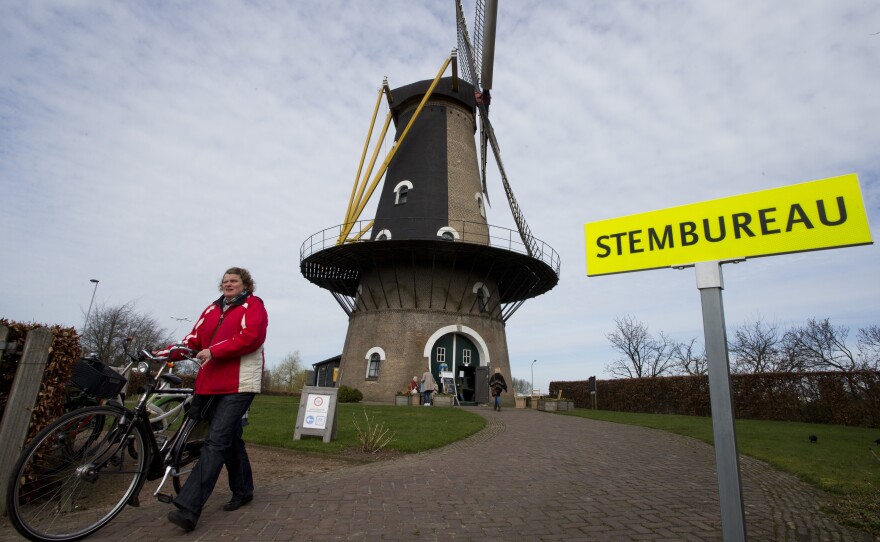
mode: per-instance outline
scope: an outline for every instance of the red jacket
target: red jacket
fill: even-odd
[[[204,363],[198,373],[194,388],[196,394],[260,393],[264,359],[263,345],[266,337],[268,318],[262,299],[251,295],[227,309],[225,314],[222,309],[222,297],[206,308],[199,318],[192,331],[183,339],[186,345],[198,351],[209,348],[213,358]]]

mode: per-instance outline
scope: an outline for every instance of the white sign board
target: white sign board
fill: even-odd
[[[314,429],[325,429],[328,415],[331,396],[329,395],[310,394],[307,399],[303,427]]]
[[[306,386],[302,390],[294,435],[294,440],[300,440],[302,435],[314,435],[323,437],[324,442],[328,442],[336,438],[337,430],[337,388],[332,388],[312,386]]]

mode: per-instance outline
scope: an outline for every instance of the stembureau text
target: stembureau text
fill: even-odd
[[[794,228],[813,229],[819,224],[830,227],[842,225],[848,220],[844,197],[837,197],[837,217],[829,217],[823,200],[816,200],[815,213],[811,214],[800,204],[793,203],[786,212],[773,207],[758,210],[754,212],[739,212],[717,217],[717,232],[713,230],[716,226],[709,218],[702,219],[702,230],[694,221],[683,221],[676,224],[668,224],[659,229],[652,227],[599,236],[595,242],[599,250],[596,256],[600,258],[675,248],[677,242],[679,247],[692,246],[702,242],[716,243],[725,240],[730,230],[735,239],[793,232]],[[784,222],[780,222],[780,217],[784,217]]]

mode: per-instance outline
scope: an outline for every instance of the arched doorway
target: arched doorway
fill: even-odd
[[[431,370],[438,383],[442,383],[440,373],[445,370],[453,373],[460,403],[474,403],[480,400],[477,393],[478,371],[481,365],[480,351],[475,343],[467,336],[461,333],[448,333],[436,339],[431,348],[430,360]],[[443,392],[452,392],[444,389]]]

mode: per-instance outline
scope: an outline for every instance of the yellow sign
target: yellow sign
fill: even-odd
[[[591,276],[659,268],[693,263],[872,244],[871,236],[857,175],[851,174],[842,176],[661,210],[585,224],[587,275]]]

